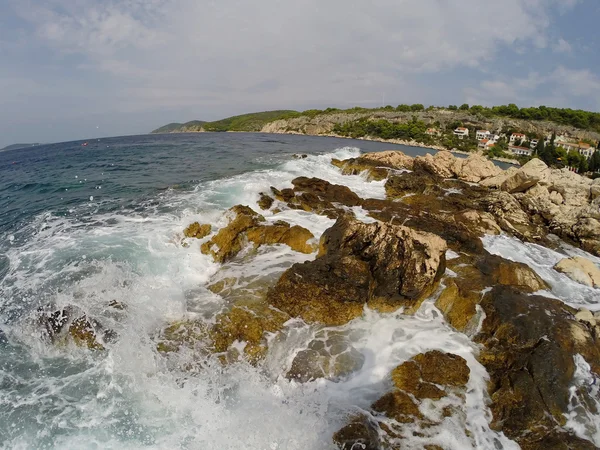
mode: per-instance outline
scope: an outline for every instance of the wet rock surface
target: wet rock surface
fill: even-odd
[[[406,227],[378,223],[366,224],[347,217],[342,217],[322,236],[318,258],[312,261],[294,265],[283,274],[277,284],[267,295],[268,302],[293,317],[300,317],[310,322],[319,322],[330,325],[340,325],[361,315],[365,302],[381,302],[398,306],[412,307],[429,294],[445,269],[446,242],[433,234],[417,232]]]
[[[187,227],[184,231],[184,236],[190,238],[194,238],[201,239],[207,236],[211,233],[212,229],[211,224],[204,224],[202,225],[197,222],[194,222]]]
[[[278,221],[272,224],[268,224],[263,216],[246,206],[238,205],[231,208],[228,213],[231,217],[229,224],[201,246],[203,254],[210,254],[216,262],[223,263],[235,257],[243,248],[248,241],[253,243],[255,248],[269,244],[286,244],[296,251],[304,253],[311,253],[317,248],[308,241],[314,238],[310,231],[297,225],[293,226],[283,221]]]

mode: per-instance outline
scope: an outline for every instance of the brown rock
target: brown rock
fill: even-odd
[[[223,228],[213,237],[202,245],[201,249],[203,253],[212,255],[215,261],[221,263],[225,262],[236,256],[242,249],[247,241],[254,243],[255,248],[268,244],[285,244],[290,246],[293,250],[305,253],[312,253],[317,247],[306,242],[314,237],[310,231],[300,226],[291,227],[288,223],[279,221],[271,225],[265,225],[265,218],[246,206],[238,205],[230,209],[228,213],[234,215],[227,226]]]
[[[387,167],[399,170],[404,169],[412,170],[414,159],[400,151],[382,151],[380,152],[375,152],[363,154],[360,159],[362,159],[375,162],[378,166]]]
[[[574,310],[559,301],[538,296],[530,296],[505,287],[496,287],[485,296],[480,304],[486,314],[482,329],[476,340],[486,347],[480,355],[480,360],[490,375],[489,391],[492,399],[493,427],[504,432],[509,438],[514,439],[524,448],[538,448],[539,443],[548,439],[548,430],[556,430],[551,433],[554,448],[571,448],[569,442],[580,442],[568,433],[559,431],[557,426],[564,425],[569,407],[570,389],[573,383],[574,365],[573,355],[580,353],[597,374],[600,367],[600,349],[590,330],[573,316]]]
[[[414,159],[413,168],[416,171],[424,171],[443,178],[451,178],[455,176],[455,173],[453,169],[456,159],[452,153],[445,151],[439,151],[435,155],[427,154],[424,156],[418,156]]]
[[[448,394],[437,385],[452,387],[464,387],[469,379],[470,371],[463,357],[434,350],[418,355],[394,369],[391,376],[396,388],[413,395],[418,399],[430,398],[439,399]]]
[[[387,178],[389,170],[380,166],[377,162],[362,158],[350,158],[352,159],[342,160],[332,159],[331,164],[341,169],[343,175],[358,175],[366,171],[368,180],[374,180],[378,181]]]
[[[205,224],[201,225],[197,222],[194,222],[187,227],[184,231],[184,237],[201,239],[207,236],[211,233],[212,228],[210,224]]]
[[[273,204],[274,200],[273,198],[266,194],[261,192],[259,195],[260,197],[258,202],[258,206],[263,210],[267,210],[270,209]]]
[[[369,450],[381,450],[378,432],[378,426],[370,421],[366,416],[360,416],[355,418],[347,425],[338,431],[333,436],[333,442],[342,450],[350,450],[354,449]]]
[[[254,243],[256,247],[261,245],[276,244],[286,244],[295,251],[308,254],[316,250],[316,245],[307,243],[309,240],[314,239],[314,235],[308,230],[298,225],[292,226],[284,221],[279,221],[270,226],[262,226],[251,228],[246,232],[248,240]]]
[[[231,352],[226,359],[235,360],[239,357],[237,350],[230,348],[235,341],[245,342],[244,352],[250,363],[256,363],[263,358],[267,351],[267,343],[264,335],[268,332],[277,332],[290,317],[265,305],[253,305],[251,306],[235,306],[229,311],[218,316],[215,323],[208,332],[213,344],[215,352],[220,353]]]
[[[319,255],[314,261],[294,265],[284,273],[275,287],[268,292],[268,302],[294,317],[301,317],[310,322],[316,321],[331,325],[343,324],[362,314],[364,302],[381,299],[388,303],[400,306],[414,306],[431,292],[435,283],[444,272],[446,244],[442,239],[434,235],[415,231],[405,227],[378,223],[366,224],[343,216],[322,236]]]

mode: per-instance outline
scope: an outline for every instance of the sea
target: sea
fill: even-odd
[[[227,224],[226,209],[241,203],[258,210],[259,193],[292,186],[291,181],[298,176],[316,177],[347,186],[363,198],[385,198],[384,181],[370,181],[362,175],[344,176],[329,161],[359,156],[363,152],[398,149],[414,157],[430,150],[375,142],[319,137],[241,133],[203,133],[115,137],[46,145],[0,153],[0,449],[202,449],[319,450],[336,448],[331,436],[352,417],[369,411],[369,405],[391,388],[390,371],[419,352],[437,349],[463,356],[471,369],[462,422],[447,417],[426,442],[448,449],[515,449],[519,446],[490,427],[485,368],[476,360],[478,348],[468,337],[450,328],[430,300],[413,316],[365,310],[363,316],[341,327],[324,327],[292,319],[270,343],[265,361],[253,367],[243,360],[225,365],[215,358],[193,371],[196,354],[184,351],[166,355],[157,350],[157,339],[169,324],[192,319],[212,323],[229,301],[206,287],[219,280],[236,279],[239,288],[251,294],[253,286],[272,282],[293,263],[314,259],[316,255],[299,254],[284,245],[266,246],[222,266],[201,253],[198,241],[183,238],[183,229],[192,222],[209,223],[216,229]],[[600,310],[600,303],[594,290],[574,283],[551,268],[564,255],[583,254],[600,264],[598,259],[566,244],[557,252],[503,235],[484,238],[487,251],[528,264],[553,287],[547,294],[574,306]],[[39,322],[39,308],[57,310],[74,306],[113,331],[115,336],[101,351],[49,342]],[[359,362],[352,373],[300,383],[285,376],[296,354],[316,340],[343,342]],[[310,229],[317,239],[334,221],[312,213],[285,209],[278,213],[263,212],[267,221],[284,220]],[[585,416],[571,415],[566,427],[600,445],[600,418],[593,414]],[[401,448],[422,449],[425,441],[419,433],[407,434]],[[582,383],[593,380],[584,362],[578,373]],[[372,221],[359,206],[353,210],[359,220]],[[108,305],[121,304],[119,311]]]

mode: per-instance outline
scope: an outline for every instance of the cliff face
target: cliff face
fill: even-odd
[[[575,138],[600,140],[600,133],[580,129],[570,126],[544,121],[535,121],[497,117],[490,118],[461,111],[439,110],[411,112],[384,111],[360,113],[343,113],[345,112],[318,115],[314,117],[304,116],[274,121],[266,124],[260,131],[266,133],[293,133],[313,135],[324,135],[332,133],[333,127],[337,124],[341,124],[363,118],[376,119],[384,119],[394,122],[408,122],[413,116],[430,125],[438,124],[444,128],[455,122],[461,122],[465,125],[495,131],[506,128],[510,128],[527,133],[546,135],[556,131],[557,134],[567,134]]]

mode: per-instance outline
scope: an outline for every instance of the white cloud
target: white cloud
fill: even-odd
[[[565,40],[563,38],[559,38],[559,40],[554,44],[552,48],[554,52],[559,53],[571,53],[572,49],[571,45]]]
[[[532,72],[525,78],[499,78],[482,82],[476,87],[465,88],[464,92],[469,103],[489,105],[507,102],[513,102],[523,106],[528,106],[544,104],[556,106],[571,107],[574,98],[584,99],[589,108],[600,108],[600,78],[588,69],[570,69],[559,65],[554,71],[546,75],[542,75],[536,72]],[[541,86],[543,93],[538,91]]]
[[[377,0],[370,2],[355,0],[307,0],[292,2],[269,0],[254,2],[239,0],[134,0],[97,2],[90,0],[47,0],[42,2],[30,1],[16,3],[19,14],[33,25],[40,40],[53,50],[86,58],[78,67],[109,76],[119,98],[125,97],[128,109],[138,102],[140,108],[177,106],[177,101],[190,105],[213,97],[213,102],[263,105],[305,104],[346,102],[348,98],[378,98],[382,90],[400,98],[405,84],[396,82],[401,75],[433,72],[460,67],[482,67],[493,58],[500,45],[545,47],[549,22],[547,9],[561,3],[557,0],[463,0],[459,3],[434,0]],[[253,88],[266,80],[277,80],[267,92]]]

